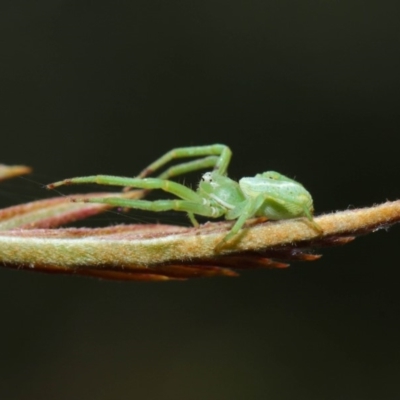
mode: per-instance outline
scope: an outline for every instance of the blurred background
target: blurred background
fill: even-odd
[[[398,179],[400,66],[399,48],[400,38],[398,2],[328,1],[160,1],[5,1],[0,6],[1,53],[0,58],[0,91],[1,162],[9,164],[23,163],[34,167],[34,174],[3,183],[0,188],[1,207],[56,195],[43,189],[43,184],[67,177],[100,173],[134,175],[166,150],[181,146],[226,143],[234,150],[229,175],[236,179],[272,169],[301,181],[314,196],[316,213],[366,206],[400,198]],[[0,269],[1,330],[0,399],[71,398],[100,399],[395,399],[400,395],[398,255],[399,227],[357,239],[346,247],[323,250],[323,259],[310,263],[296,263],[286,270],[247,271],[239,278],[209,279],[167,283],[120,283]],[[148,221],[187,224],[187,220],[172,213],[152,215],[133,211],[126,215],[108,213],[84,224],[102,225]],[[200,173],[184,180],[195,185]]]

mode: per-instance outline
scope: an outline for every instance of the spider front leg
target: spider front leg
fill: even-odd
[[[155,178],[147,178],[143,179],[122,177],[103,175],[90,176],[67,179],[47,185],[47,188],[52,189],[64,185],[93,183],[106,185],[123,186],[148,190],[159,189],[175,195],[182,200],[162,200],[156,201],[132,200],[124,198],[96,198],[84,200],[87,202],[108,204],[114,206],[130,208],[137,208],[152,211],[162,211],[169,210],[184,211],[188,213],[189,218],[194,225],[199,226],[194,216],[196,214],[215,218],[221,216],[224,212],[216,207],[211,207],[204,203],[204,198],[194,191],[181,184],[172,181]]]
[[[199,170],[204,169],[214,169],[218,162],[219,157],[215,156],[206,156],[206,157],[187,162],[172,166],[162,173],[156,177],[162,179],[170,179],[170,178],[189,173]]]
[[[158,177],[167,178],[178,175],[195,171],[201,169],[207,168],[211,166],[215,168],[222,175],[226,174],[227,169],[231,159],[232,153],[228,146],[220,144],[216,144],[212,145],[176,148],[168,152],[144,169],[138,176],[138,178],[143,178],[153,173],[171,161],[179,158],[198,157],[204,157],[203,159],[192,161],[194,162],[183,163],[171,168]]]
[[[170,210],[188,213],[189,217],[195,214],[211,218],[216,218],[222,215],[224,211],[215,207],[211,207],[203,204],[184,200],[157,200],[153,201],[143,200],[136,200],[132,199],[107,197],[105,198],[98,198],[84,199],[83,202],[92,203],[98,203],[110,205],[115,207],[119,207],[137,209],[155,212],[172,211]],[[197,226],[198,224],[195,219],[193,225]]]
[[[80,177],[67,179],[47,185],[47,189],[53,189],[62,185],[83,184],[93,183],[96,184],[118,186],[128,186],[133,188],[154,190],[152,189],[159,189],[169,193],[173,194],[182,199],[202,203],[202,197],[194,191],[183,185],[172,181],[155,178],[147,178],[143,179],[137,178],[132,178],[104,175],[93,175],[95,176]]]
[[[171,178],[176,176],[181,175],[198,170],[203,169],[210,168],[214,168],[217,163],[219,159],[217,156],[210,156],[200,159],[176,165],[169,168],[161,174],[157,176],[157,179],[169,180]],[[127,193],[132,187],[126,187],[122,190]],[[141,179],[148,175],[142,173],[143,176],[140,176]]]

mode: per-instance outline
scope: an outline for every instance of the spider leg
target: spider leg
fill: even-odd
[[[208,156],[203,158],[185,163],[178,164],[169,168],[161,174],[156,177],[159,179],[164,179],[166,180],[176,176],[188,173],[202,169],[211,168],[215,167],[219,159],[217,156]],[[122,190],[125,192],[129,191],[132,188],[126,187]],[[144,178],[144,176],[140,176],[140,178]]]
[[[177,158],[198,157],[218,156],[217,162],[213,163],[214,168],[221,174],[225,174],[229,164],[232,154],[230,149],[226,145],[218,144],[213,145],[186,147],[178,148],[171,150],[155,161],[142,171],[137,177],[142,178],[151,174],[162,167],[169,162]],[[191,163],[183,163],[184,167],[180,174],[190,172],[202,168],[199,164]]]
[[[308,220],[310,225],[317,231],[321,234],[323,230],[314,220],[312,213],[306,206],[302,206],[302,212],[295,216],[300,217],[304,217]],[[269,200],[281,205],[287,208],[287,202],[275,196],[274,196],[269,195],[264,197],[264,201],[268,201]],[[280,219],[284,219],[282,218],[274,218],[275,220]]]
[[[47,186],[47,188],[52,189],[56,187],[64,185],[93,183],[96,184],[106,185],[123,186],[123,187],[128,186],[132,188],[146,189],[150,190],[155,189],[159,189],[169,193],[173,194],[182,199],[195,202],[202,204],[203,198],[193,190],[179,183],[167,180],[155,178],[146,178],[142,179],[138,178],[132,178],[104,175],[93,175],[95,176],[80,177],[68,179],[53,183]]]
[[[92,176],[82,177],[67,179],[46,186],[50,189],[64,185],[92,183],[106,185],[125,186],[148,190],[159,189],[175,195],[184,200],[163,200],[149,201],[107,197],[103,198],[84,199],[85,202],[100,203],[129,208],[135,208],[158,212],[156,211],[174,210],[187,212],[190,220],[194,226],[199,226],[193,214],[197,214],[208,217],[216,218],[224,214],[225,210],[217,205],[212,207],[205,203],[204,198],[194,191],[183,185],[169,180],[154,178],[132,178],[104,175],[96,175]]]
[[[247,220],[255,215],[257,211],[261,206],[263,204],[264,200],[263,196],[258,196],[253,198],[249,198],[244,202],[242,202],[239,206],[232,210],[229,216],[229,219],[232,219],[238,216],[239,212],[240,215],[235,223],[227,235],[222,239],[221,244],[229,240],[236,235],[243,226]]]
[[[187,214],[189,219],[193,226],[198,227],[199,225],[199,224],[195,217],[193,212],[188,212],[188,214]]]
[[[105,198],[94,198],[82,200],[85,202],[107,204],[116,207],[120,207],[145,210],[155,212],[169,211],[171,210],[185,212],[190,215],[196,214],[212,218],[216,218],[222,215],[224,211],[215,207],[211,207],[200,203],[183,200],[157,200],[153,201],[143,200],[136,200],[132,199],[107,197]]]
[[[313,228],[321,234],[323,233],[323,230],[318,223],[315,222],[313,216],[305,206],[304,208],[304,214]]]
[[[161,174],[156,177],[162,179],[169,179],[176,176],[196,171],[201,169],[214,168],[217,163],[219,159],[217,156],[208,156],[192,161],[179,164],[171,167]]]

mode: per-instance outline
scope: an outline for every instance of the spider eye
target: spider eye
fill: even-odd
[[[203,175],[201,179],[202,181],[207,182],[212,182],[212,179],[211,174],[212,173],[208,172],[204,174]]]

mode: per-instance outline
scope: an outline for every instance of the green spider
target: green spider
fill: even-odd
[[[276,220],[305,217],[310,221],[315,229],[321,230],[313,219],[313,201],[309,192],[299,183],[279,173],[272,171],[265,172],[252,177],[244,177],[237,182],[227,177],[227,169],[231,159],[232,153],[228,146],[220,144],[213,145],[177,148],[170,151],[147,167],[135,178],[101,175],[72,178],[46,185],[50,189],[63,185],[91,183],[120,186],[130,189],[132,188],[150,190],[159,189],[177,196],[177,199],[148,201],[122,198],[96,198],[84,200],[88,202],[102,203],[118,207],[142,209],[156,212],[172,210],[186,212],[194,226],[199,226],[194,214],[212,218],[224,217],[228,220],[237,220],[221,242],[226,242],[235,236],[250,217],[265,217],[272,220]],[[197,189],[193,190],[179,183],[170,180],[170,178],[187,173],[206,168],[212,168],[211,172],[204,173]],[[175,159],[188,157],[200,157],[200,158],[170,167],[165,172],[154,178],[146,177]]]

